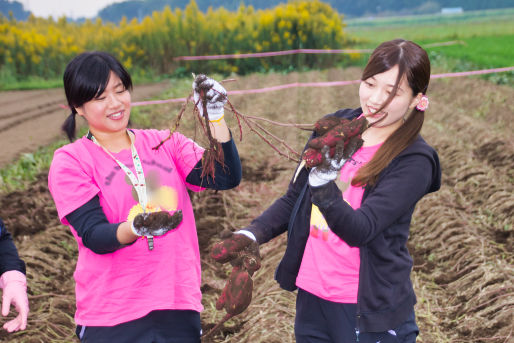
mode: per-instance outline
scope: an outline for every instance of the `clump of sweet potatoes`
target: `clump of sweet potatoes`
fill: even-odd
[[[218,262],[223,263],[230,262],[233,267],[231,273],[219,298],[216,303],[216,309],[219,310],[225,309],[227,313],[223,319],[204,336],[206,337],[212,335],[224,322],[244,311],[249,305],[252,299],[253,281],[251,277],[260,267],[260,256],[257,242],[242,234],[234,234],[231,232],[222,232],[222,240],[214,245],[211,250],[211,257]]]
[[[316,136],[308,142],[308,147],[304,152],[302,158],[305,162],[306,166],[310,168],[320,166],[327,164],[324,152],[327,149],[329,158],[341,158],[348,159],[363,143],[361,136],[364,131],[368,128],[368,120],[363,116],[350,120],[332,115],[318,120],[314,125],[314,129]]]

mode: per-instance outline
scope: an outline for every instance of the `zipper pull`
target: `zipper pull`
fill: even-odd
[[[356,326],[355,330],[356,336],[356,342],[359,342],[360,326],[360,316],[361,318],[360,314],[357,314],[356,319]]]

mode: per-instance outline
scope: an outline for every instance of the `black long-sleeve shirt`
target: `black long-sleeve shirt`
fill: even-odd
[[[21,272],[25,274],[26,270],[25,264],[23,260],[21,260],[19,256],[11,235],[7,230],[4,223],[0,217],[0,275],[7,271],[16,270]]]
[[[66,218],[76,231],[85,246],[96,253],[101,254],[109,253],[124,247],[117,239],[116,234],[118,226],[122,223],[109,223],[101,206],[98,195],[97,195],[66,216]],[[224,190],[236,187],[240,183],[242,176],[242,168],[238,152],[233,139],[229,141],[221,144],[224,155],[224,166],[217,162],[215,164],[215,173],[214,178],[209,175],[202,176],[203,167],[201,158],[186,178],[186,182],[192,185],[199,186],[210,189],[220,190]]]

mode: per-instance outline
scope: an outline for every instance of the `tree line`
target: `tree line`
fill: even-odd
[[[347,17],[356,17],[376,15],[399,14],[416,14],[440,12],[441,8],[450,7],[460,7],[465,11],[514,7],[514,0],[427,0],[420,2],[408,0],[322,0],[334,9]],[[99,11],[98,17],[105,21],[118,23],[124,16],[129,20],[134,18],[141,20],[147,16],[151,16],[154,11],[162,11],[167,5],[171,9],[185,9],[191,0],[127,0],[127,1],[111,4]],[[203,12],[207,12],[209,8],[216,9],[222,7],[230,11],[235,11],[242,5],[251,6],[255,9],[269,9],[281,4],[288,2],[288,0],[196,0],[197,7]],[[29,10],[24,9],[22,4],[17,1],[0,0],[0,13],[7,17],[11,15],[18,20],[26,20],[30,14]]]
[[[322,0],[338,12],[348,17],[357,17],[381,14],[415,14],[440,12],[441,8],[448,7],[461,7],[464,11],[500,8],[505,8],[514,7],[514,2],[510,0],[428,0],[420,2],[409,0]],[[129,0],[122,2],[113,4],[106,7],[99,11],[98,16],[106,21],[119,22],[124,15],[129,19],[134,18],[141,19],[149,15],[154,11],[161,11],[164,7],[168,6],[172,9],[177,8],[184,9],[191,0]],[[273,8],[279,4],[289,2],[286,0],[196,0],[197,5],[201,11],[206,12],[210,8],[215,9],[222,7],[230,11],[234,11],[238,9],[240,5],[251,6],[256,10]]]

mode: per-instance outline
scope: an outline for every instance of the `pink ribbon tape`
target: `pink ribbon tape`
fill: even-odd
[[[230,95],[257,94],[292,88],[317,87],[326,87],[343,86],[353,84],[357,84],[361,82],[361,80],[351,80],[347,81],[319,82],[298,83],[299,82],[280,85],[262,88],[242,90],[235,90],[226,92]],[[437,74],[430,75],[434,79],[441,78],[458,77],[494,73],[505,72],[514,70],[514,66],[510,67],[500,68],[461,72]],[[177,98],[173,99],[148,101],[135,102],[130,105],[137,106],[169,103],[182,102],[186,100],[186,98]]]

